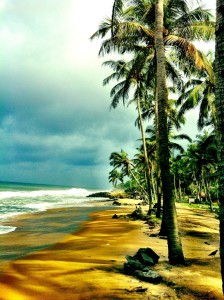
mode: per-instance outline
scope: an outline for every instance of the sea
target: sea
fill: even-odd
[[[87,196],[102,190],[94,189],[89,189],[73,187],[57,186],[53,185],[37,184],[9,182],[0,181],[0,235],[9,233],[10,232],[16,230],[16,227],[7,225],[3,225],[5,221],[21,214],[34,213],[51,209],[58,208],[81,207],[85,206],[88,207],[94,206],[94,201],[99,200],[99,198],[91,197],[87,197]]]
[[[58,242],[67,234],[72,234],[81,228],[82,223],[90,219],[90,213],[107,209],[111,209],[111,206],[96,205],[95,202],[106,198],[86,197],[97,192],[102,192],[102,190],[73,187],[58,186],[38,184],[7,182],[0,181],[0,266],[4,262],[20,258],[40,250],[45,249]]]

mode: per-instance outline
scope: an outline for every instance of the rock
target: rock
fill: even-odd
[[[112,204],[115,205],[119,205],[120,207],[121,203],[119,201],[115,200],[115,202],[114,200]]]
[[[130,256],[126,256],[126,258],[129,264],[133,266],[134,268],[135,266],[135,269],[143,270],[145,266],[137,259],[134,257]]]
[[[144,220],[145,218],[142,210],[140,206],[138,207],[136,207],[135,211],[130,214],[130,218],[131,217],[136,220],[137,219]]]
[[[113,199],[114,198],[111,194],[110,192],[99,192],[91,194],[90,194],[85,197],[95,197],[104,198],[108,198]]]
[[[150,248],[140,248],[134,257],[134,258],[139,260],[142,264],[148,266],[152,266],[159,262],[158,261],[160,257]]]
[[[159,257],[151,248],[140,248],[137,253],[133,256],[126,256],[127,262],[128,263],[124,263],[124,272],[127,274],[135,276],[139,279],[142,280],[153,283],[157,283],[161,281],[162,281],[162,277],[160,274],[153,271],[149,269],[149,266],[152,266],[158,263]]]
[[[118,219],[119,217],[118,218],[117,214],[114,214],[112,217],[112,219]]]
[[[144,253],[140,253],[139,256],[140,260],[144,265],[151,266],[155,265],[155,263],[153,259],[152,257],[151,259],[151,257]]]
[[[126,263],[124,263],[124,272],[127,274],[133,275],[136,270],[143,270],[145,266],[138,260],[131,256],[126,256],[126,258],[128,262]]]
[[[152,283],[158,283],[162,281],[163,280],[162,276],[158,273],[154,271],[149,270],[145,271],[137,270],[134,272],[134,274],[138,279]]]

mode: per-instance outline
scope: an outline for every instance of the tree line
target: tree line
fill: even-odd
[[[99,55],[104,56],[113,53],[119,54],[119,59],[105,61],[103,65],[111,68],[112,72],[103,82],[104,85],[115,82],[110,94],[111,98],[111,108],[116,108],[121,101],[125,105],[135,105],[137,113],[135,123],[141,132],[140,145],[134,156],[131,160],[123,149],[119,152],[112,152],[110,158],[112,169],[109,175],[109,179],[115,186],[120,183],[133,193],[143,198],[148,202],[149,207],[148,214],[152,212],[153,203],[157,202],[157,216],[160,216],[162,198],[163,202],[163,224],[166,232],[168,244],[168,255],[170,264],[186,264],[179,234],[175,202],[183,200],[186,196],[195,198],[197,202],[205,198],[212,211],[212,203],[217,200],[220,204],[219,214],[220,222],[220,242],[221,272],[224,280],[224,243],[223,239],[224,227],[224,205],[223,136],[224,132],[223,99],[223,65],[222,58],[223,36],[223,0],[217,0],[216,11],[216,20],[210,11],[196,1],[197,6],[191,7],[187,1],[167,0],[114,0],[111,16],[106,18],[100,23],[97,31],[92,35],[90,39],[98,38],[102,40]],[[193,142],[187,134],[178,132],[185,123],[185,114],[188,110],[197,108],[199,112],[197,124],[200,133]],[[205,53],[195,46],[195,41],[203,41],[208,42],[216,40],[215,60],[212,52]],[[185,139],[188,144],[184,149],[178,141]]]

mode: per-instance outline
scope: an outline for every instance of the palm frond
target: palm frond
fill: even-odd
[[[184,149],[180,144],[172,142],[169,142],[169,148],[173,150],[177,150],[181,153],[184,153]]]
[[[199,103],[202,97],[201,92],[201,85],[200,85],[198,86],[197,86],[191,90],[187,92],[187,96],[188,95],[185,99],[186,99],[185,101],[182,105],[179,110],[179,115],[182,115],[187,111],[196,107]]]
[[[170,79],[177,89],[179,91],[181,90],[183,85],[183,81],[181,76],[180,73],[169,60],[167,57],[166,66],[166,74],[169,79]]]
[[[103,86],[104,86],[110,83],[111,81],[116,79],[117,77],[116,71],[115,73],[113,73],[107,77],[103,79]]]
[[[119,50],[117,45],[109,38],[110,39],[105,39],[102,43],[98,54],[100,58],[101,57],[102,57],[112,52],[118,52],[118,50]]]
[[[172,139],[177,140],[177,139],[184,140],[188,140],[186,141],[192,142],[192,139],[188,136],[190,135],[184,134],[180,134],[172,136]]]
[[[197,22],[208,22],[208,25],[214,18],[210,10],[204,8],[199,6],[199,7],[196,8],[187,12],[186,12],[180,16],[180,17],[175,20],[175,27],[178,28],[178,27],[180,28],[189,27]]]
[[[199,116],[197,124],[198,129],[200,130],[204,127],[205,127],[206,122],[211,115],[210,111],[209,102],[209,94],[206,92],[207,88],[204,92],[204,97],[202,99],[201,104],[200,102]]]
[[[213,22],[206,23],[204,22],[198,22],[194,24],[193,24],[189,27],[184,27],[178,30],[178,35],[180,35],[183,37],[188,38],[188,40],[195,41],[193,40],[202,41],[210,41],[215,39],[215,23]]]
[[[190,42],[186,39],[185,38],[173,35],[169,35],[164,38],[164,42],[166,46],[171,46],[175,48],[181,55],[183,59],[183,57],[187,60],[192,63],[193,62],[197,68],[197,69],[201,70],[206,69],[206,67],[207,61],[205,64],[204,57],[201,52],[197,50],[193,43]]]
[[[106,18],[99,24],[98,29],[90,38],[90,40],[92,40],[96,38],[99,38],[103,39],[106,35],[109,31],[110,33],[111,27],[111,19],[107,18]]]

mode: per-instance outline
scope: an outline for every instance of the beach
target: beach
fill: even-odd
[[[166,239],[150,235],[158,233],[159,227],[151,228],[145,222],[128,218],[125,216],[135,209],[136,201],[123,199],[120,206],[115,206],[107,202],[98,202],[95,207],[96,211],[90,213],[89,219],[83,222],[71,233],[62,232],[58,230],[42,235],[33,235],[23,231],[15,231],[7,234],[4,241],[5,245],[12,243],[18,247],[26,245],[37,247],[36,251],[17,259],[4,262],[1,266],[0,289],[1,293],[0,300],[57,299],[184,299],[188,300],[199,299],[223,299],[221,292],[221,286],[219,253],[214,257],[207,256],[210,252],[218,247],[218,221],[211,213],[198,210],[192,211],[191,209],[178,204],[178,213],[183,247],[187,262],[187,266],[169,266],[167,256],[167,243]],[[150,247],[160,256],[159,263],[152,268],[164,277],[164,282],[157,284],[144,282],[132,276],[124,274],[123,266],[126,261],[126,255],[134,255],[139,248]],[[72,219],[75,219],[81,208],[60,208],[34,214],[19,216],[12,222],[12,226],[21,226],[31,217],[33,223],[41,218],[47,219],[51,226],[60,227],[58,222],[54,222],[57,218],[62,219],[69,215],[70,224],[64,224],[72,226]],[[116,213],[120,218],[112,218]],[[45,244],[43,249],[37,249]],[[141,293],[141,288],[146,289]]]

